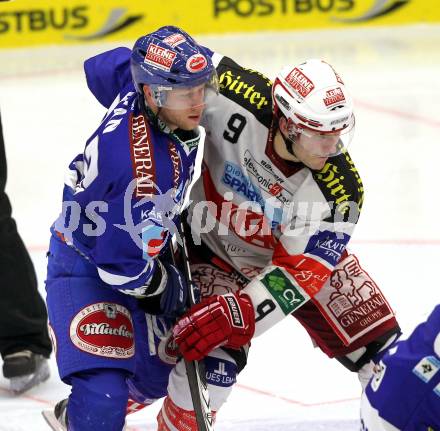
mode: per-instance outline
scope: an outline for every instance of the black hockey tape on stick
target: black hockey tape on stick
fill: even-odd
[[[185,364],[190,391],[196,418],[197,426],[199,431],[213,431],[213,418],[211,410],[209,393],[206,378],[204,363],[197,361],[190,361],[184,360]],[[196,303],[195,287],[192,280],[188,255],[188,251],[185,236],[185,226],[183,220],[180,221],[180,234],[182,242],[180,246],[183,265],[183,270],[189,290],[189,305],[191,306]]]

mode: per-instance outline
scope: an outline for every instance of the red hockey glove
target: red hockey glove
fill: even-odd
[[[221,346],[237,349],[249,342],[255,332],[255,316],[251,300],[247,295],[237,293],[209,297],[192,307],[177,323],[173,331],[174,338],[180,349],[181,354],[188,360],[200,360],[210,353],[214,349]]]

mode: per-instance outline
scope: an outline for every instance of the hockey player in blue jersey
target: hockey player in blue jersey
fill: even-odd
[[[418,326],[408,338],[399,342],[388,350],[388,351],[376,366],[375,373],[363,394],[361,406],[361,431],[435,431],[440,430],[440,305],[437,305],[426,321]]]
[[[361,181],[350,158],[340,157],[338,166],[334,165],[334,172],[343,173],[340,179],[346,179],[342,185],[332,174],[326,175],[327,181],[334,185],[338,183],[336,192],[331,191],[327,185],[319,186],[317,181],[292,181],[288,194],[284,195],[282,191],[289,182],[291,176],[302,172],[305,180],[311,173],[305,170],[306,163],[313,164],[314,169],[319,169],[328,157],[299,148],[305,166],[297,164],[288,139],[282,139],[283,134],[278,134],[278,147],[281,155],[276,156],[272,148],[267,155],[267,143],[271,143],[274,135],[269,130],[273,121],[271,86],[265,77],[251,69],[242,68],[231,60],[218,54],[212,53],[213,61],[217,66],[220,82],[220,96],[209,102],[201,124],[206,125],[207,135],[205,157],[208,152],[211,167],[207,163],[202,169],[202,178],[206,178],[206,189],[211,190],[211,197],[196,196],[194,203],[212,202],[221,205],[224,190],[216,191],[221,184],[227,185],[227,175],[232,172],[239,172],[245,164],[253,172],[235,174],[236,186],[240,185],[242,192],[236,194],[240,202],[228,201],[221,211],[209,208],[209,213],[222,217],[226,213],[232,209],[231,205],[241,205],[244,191],[257,190],[250,179],[241,181],[249,176],[259,178],[258,182],[271,188],[264,191],[266,197],[280,195],[280,202],[289,203],[297,192],[298,184],[303,184],[300,195],[304,203],[309,198],[311,205],[321,199],[334,201],[334,193],[340,193],[343,200],[353,196],[355,206],[362,202],[363,190]],[[319,278],[315,272],[313,279],[320,279],[322,284],[328,279],[327,294],[333,289],[333,295],[320,298],[321,306],[328,306],[336,297],[346,302],[344,308],[347,312],[361,306],[374,295],[377,299],[371,308],[366,304],[367,309],[372,315],[359,326],[357,317],[347,324],[352,327],[343,341],[339,334],[348,328],[342,322],[329,319],[332,325],[321,315],[320,309],[312,304],[301,308],[299,319],[307,327],[316,343],[331,357],[337,357],[350,371],[358,371],[361,379],[367,383],[371,374],[371,358],[389,342],[397,337],[399,329],[393,313],[376,284],[360,266],[356,259],[352,256],[349,261],[342,262],[331,278],[327,267]],[[204,357],[207,378],[210,394],[212,413],[217,412],[225,402],[236,380],[236,376],[246,364],[247,348],[239,349],[240,346],[246,344],[253,332],[254,313],[250,303],[243,305],[241,317],[233,311],[229,313],[226,307],[237,311],[235,300],[231,302],[215,303],[217,299],[211,296],[214,300],[215,308],[205,303],[203,313],[194,312],[195,319],[202,318],[195,326],[196,332],[203,327],[202,335],[192,333],[187,339],[197,343],[196,350],[191,343],[185,344],[191,349],[179,348],[182,354],[198,350],[198,359]],[[258,232],[247,239],[255,239],[255,244],[240,242],[232,247],[242,250],[236,257],[244,264],[242,275],[233,270],[228,256],[224,256],[228,249],[221,245],[225,240],[233,239],[241,229],[239,225],[231,226],[221,240],[214,229],[211,245],[215,242],[217,255],[206,246],[200,253],[201,259],[195,262],[194,282],[197,278],[202,289],[208,296],[213,295],[214,289],[219,289],[229,293],[236,289],[241,289],[247,278],[255,276],[257,267],[247,259],[265,260],[273,255],[273,242],[278,242],[278,232],[271,238],[264,239],[265,234]],[[339,75],[325,62],[314,60],[301,65],[303,72],[307,66],[307,75],[316,77],[314,83],[296,69],[288,68],[283,73],[285,77],[299,75],[299,81],[292,80],[292,84],[302,88],[305,81],[309,89],[315,88],[322,92],[322,96],[313,96],[322,106],[320,121],[325,120],[329,130],[316,134],[304,131],[305,142],[314,141],[314,136],[322,146],[324,141],[331,147],[335,145],[335,134],[330,130],[342,120],[347,131],[353,131],[354,122],[344,123],[350,118],[354,119],[350,107],[346,110],[339,107],[337,111],[338,119],[329,119],[328,114],[334,111],[331,107],[333,103],[349,100],[347,96],[333,98],[333,95],[342,91],[342,81]],[[159,430],[196,430],[195,417],[189,392],[185,371],[181,360],[171,372],[168,388],[168,393],[158,418]],[[271,312],[279,308],[276,304],[284,304],[284,299],[278,303],[279,293],[267,295],[266,287],[259,285],[255,290],[258,314],[264,311],[264,316],[269,316],[269,320],[258,318],[258,324],[261,329],[267,320],[270,328]],[[116,76],[123,77],[124,63],[128,67],[130,54],[129,49],[122,49],[103,54],[106,63],[119,65],[113,69]],[[229,222],[240,222],[257,228],[264,225],[258,223],[257,213],[245,221],[242,217],[231,217]],[[286,266],[294,256],[287,254],[286,249],[280,248],[280,256]],[[288,99],[281,98],[284,102],[283,108],[296,106],[296,100],[291,94]],[[297,300],[295,291],[288,290],[289,294],[288,303],[296,306]],[[209,168],[221,175],[213,182],[207,175]],[[290,305],[276,313],[281,318],[291,313]],[[344,293],[338,292],[345,283],[346,292],[355,299],[350,300]],[[227,343],[226,349],[215,349],[211,353],[212,347]],[[267,247],[267,254],[256,251],[256,247]],[[315,69],[323,71],[324,81],[315,73]],[[233,344],[225,338],[230,336],[234,325]],[[227,316],[239,316],[235,323],[228,320]],[[297,277],[308,284],[309,275]],[[303,243],[320,245],[321,241],[314,241]],[[253,200],[252,194],[246,193],[245,198]],[[382,311],[375,313],[376,307],[379,303]],[[336,93],[329,91],[330,86],[335,86]],[[302,115],[299,111],[297,118],[307,119]],[[302,264],[304,256],[301,256],[298,265]],[[264,176],[273,177],[273,183]],[[370,324],[370,329],[366,330],[365,323]],[[291,118],[296,116],[292,107]],[[274,166],[278,169],[277,174],[272,170]],[[272,274],[276,280],[280,274]],[[291,286],[283,281],[282,286]],[[244,80],[238,83],[238,76]],[[357,334],[356,340],[350,337]],[[359,308],[360,315],[365,312]],[[326,135],[331,139],[322,139]],[[289,167],[290,161],[295,163]],[[259,163],[252,160],[264,161]],[[278,89],[284,88],[280,84]],[[186,338],[187,333],[180,340]],[[205,180],[202,181],[205,189]],[[185,324],[178,327],[184,328]]]
[[[160,345],[166,333],[185,307],[187,294],[183,278],[166,253],[192,175],[200,134],[198,127],[207,95],[218,90],[217,76],[208,53],[186,33],[175,27],[163,27],[137,40],[131,53],[129,69],[125,55],[120,65],[117,48],[111,64],[101,55],[88,59],[84,66],[89,89],[108,110],[100,125],[88,140],[83,152],[70,163],[63,193],[63,211],[52,227],[46,284],[50,329],[61,379],[72,387],[69,398],[58,403],[53,413],[45,416],[52,425],[75,431],[119,431],[123,429],[128,398],[146,405],[167,394],[168,375],[174,364],[173,359],[169,359],[169,346]]]

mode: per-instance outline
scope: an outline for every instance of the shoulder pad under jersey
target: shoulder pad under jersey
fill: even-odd
[[[112,103],[119,92],[132,81],[130,66],[131,49],[124,47],[119,47],[112,50],[104,52],[88,59],[84,63],[84,68],[86,76],[87,84],[90,90],[96,98],[104,107],[109,108]]]

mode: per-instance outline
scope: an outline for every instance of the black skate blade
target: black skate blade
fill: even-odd
[[[57,431],[66,431],[66,430],[60,423],[55,416],[53,410],[43,410],[41,413],[44,418],[49,426],[50,426],[52,430]]]

